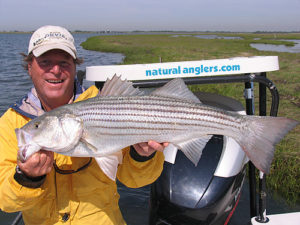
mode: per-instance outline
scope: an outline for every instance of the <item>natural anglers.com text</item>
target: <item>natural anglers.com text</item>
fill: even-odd
[[[212,66],[208,66],[200,65],[202,66],[192,67],[183,67],[179,66],[171,68],[161,68],[149,70],[146,70],[146,76],[166,75],[181,74],[192,74],[199,75],[203,73],[213,73],[222,72],[239,71],[240,69],[240,65],[234,65]]]

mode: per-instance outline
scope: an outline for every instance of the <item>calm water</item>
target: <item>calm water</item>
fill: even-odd
[[[0,67],[0,88],[1,92],[0,97],[0,116],[4,113],[10,104],[11,104],[27,93],[31,86],[31,82],[28,75],[21,65],[22,65],[22,58],[19,53],[23,52],[27,53],[27,44],[31,34],[0,34],[0,58],[1,62]],[[126,220],[129,225],[146,225],[147,223],[148,214],[149,192],[150,188],[149,186],[138,189],[129,189],[119,185],[118,189],[121,195],[120,206]],[[84,71],[86,66],[99,65],[116,64],[122,61],[123,57],[121,54],[109,53],[103,53],[91,51],[87,51],[81,48],[80,43],[86,40],[87,38],[96,34],[75,34],[74,36],[77,46],[79,56],[84,58],[85,62],[76,69]],[[235,225],[247,224],[250,216],[249,209],[249,204],[248,183],[245,182],[240,201],[235,213],[232,218],[230,224]],[[300,211],[300,206],[289,208],[283,200],[275,200],[272,198],[268,198],[268,207],[267,214],[280,213],[292,211]],[[6,214],[0,211],[0,225],[9,224],[13,221],[15,214]],[[94,83],[84,82],[84,86],[89,86]]]
[[[227,36],[211,35],[196,35],[195,37],[202,39],[218,39],[233,40],[241,40],[244,38],[233,36]]]
[[[23,64],[22,59],[20,52],[27,53],[28,44],[31,34],[0,34],[0,58],[1,62],[0,69],[0,89],[1,93],[0,98],[0,116],[5,112],[9,105],[13,103],[21,97],[27,93],[31,86],[31,82],[27,73],[23,68],[22,65]],[[78,52],[78,56],[84,58],[84,63],[77,67],[77,70],[85,70],[86,66],[97,65],[102,65],[115,64],[119,63],[123,60],[123,56],[121,54],[111,53],[104,53],[85,50],[79,45],[89,37],[97,34],[83,34],[74,34],[75,41]],[[84,81],[84,86],[89,86],[94,83]]]
[[[295,42],[295,45],[293,46],[278,45],[268,44],[264,44],[254,43],[250,44],[250,46],[258,50],[263,51],[268,51],[283,52],[296,53],[300,53],[300,40],[285,40],[287,41],[291,41]]]
[[[268,51],[283,52],[296,53],[300,53],[300,40],[282,40],[285,41],[291,41],[295,42],[295,46],[277,45],[270,44],[252,43],[250,45],[251,47],[256,49],[260,51]],[[202,39],[216,39],[235,40],[241,40],[244,38],[234,36],[230,37],[231,36],[222,36],[211,34],[207,34],[209,35],[194,35],[194,37]],[[191,35],[173,35],[173,37],[178,37],[189,36],[193,36]],[[262,38],[254,38],[254,40],[259,40]]]

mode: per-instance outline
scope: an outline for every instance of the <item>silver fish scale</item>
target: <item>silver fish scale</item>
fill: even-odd
[[[179,132],[186,132],[187,129],[191,130],[195,129],[211,130],[230,129],[235,132],[239,131],[240,127],[240,120],[237,114],[233,114],[201,104],[197,104],[190,102],[165,97],[155,96],[131,96],[127,97],[97,97],[89,100],[84,103],[84,108],[79,102],[74,109],[76,115],[82,118],[85,126],[89,129],[94,128],[96,132],[118,135],[125,134],[153,134],[170,133],[170,131]]]

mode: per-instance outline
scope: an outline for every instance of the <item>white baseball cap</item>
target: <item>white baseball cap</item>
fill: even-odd
[[[33,33],[29,42],[28,53],[29,54],[32,52],[35,57],[38,57],[48,51],[54,49],[60,49],[68,53],[75,59],[77,58],[77,53],[76,48],[74,43],[74,39],[71,33],[66,29],[62,27],[58,26],[46,25],[48,26],[43,26],[38,29]]]

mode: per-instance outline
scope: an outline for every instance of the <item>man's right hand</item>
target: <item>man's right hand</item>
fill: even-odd
[[[54,155],[54,153],[50,151],[40,150],[31,156],[24,162],[17,161],[17,164],[22,172],[27,176],[31,178],[39,177],[47,174],[50,173],[53,167]]]

